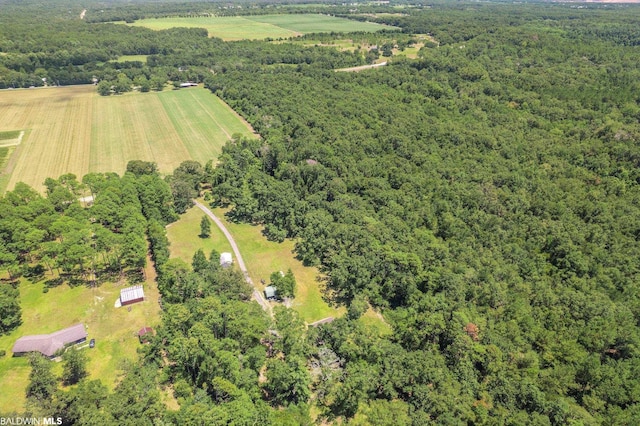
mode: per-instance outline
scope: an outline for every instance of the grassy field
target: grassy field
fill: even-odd
[[[150,55],[123,55],[112,61],[110,62],[131,62],[136,61],[144,63],[148,62],[147,61],[147,57]]]
[[[121,285],[106,283],[99,287],[92,289],[82,286],[70,288],[66,284],[53,288],[47,293],[43,293],[44,284],[22,281],[20,285],[20,297],[23,324],[10,334],[0,337],[0,350],[4,350],[8,353],[0,359],[0,413],[23,411],[25,399],[24,392],[28,383],[30,368],[25,357],[13,358],[10,353],[14,343],[20,336],[34,334],[46,334],[82,322],[87,326],[88,339],[95,338],[97,343],[94,349],[84,348],[89,359],[87,368],[90,373],[89,379],[100,379],[104,385],[111,389],[115,386],[120,363],[125,359],[136,360],[139,343],[135,333],[144,326],[156,327],[160,322],[157,285],[153,282],[152,268],[148,268],[148,280],[144,285],[146,301],[132,305],[130,311],[126,308],[114,309],[114,304],[118,297]],[[54,373],[59,376],[62,371],[62,363],[54,363]]]
[[[338,317],[344,314],[344,308],[335,309],[327,304],[322,298],[320,289],[319,274],[318,269],[303,266],[301,262],[295,259],[293,252],[294,242],[290,240],[280,243],[268,241],[261,233],[261,227],[244,224],[229,223],[224,216],[224,209],[213,209],[214,213],[223,220],[229,230],[235,238],[244,259],[251,278],[260,289],[265,288],[260,283],[260,279],[264,279],[268,284],[270,273],[278,271],[286,271],[291,268],[297,282],[296,296],[292,307],[309,323],[330,316]],[[210,239],[201,239],[197,236],[200,231],[199,224],[204,212],[192,207],[179,221],[169,226],[167,231],[170,242],[171,256],[180,258],[190,264],[194,253],[198,248],[202,248],[207,255],[214,248],[219,252],[227,251],[231,252],[231,248],[224,236],[212,222],[212,235]]]
[[[186,18],[175,17],[171,18],[149,19],[143,19],[127,25],[146,27],[155,30],[161,30],[178,27],[197,28],[206,28],[210,37],[217,37],[227,41],[248,39],[250,40],[270,38],[283,38],[295,36],[300,34],[293,31],[266,23],[262,23],[241,17],[202,17]]]
[[[269,24],[303,34],[331,32],[375,32],[384,29],[392,29],[396,28],[375,23],[358,21],[319,14],[280,14],[276,15],[265,15],[251,16],[247,18],[256,22]]]
[[[80,177],[89,172],[114,172],[122,174],[128,161],[134,159],[156,162],[161,172],[169,173],[184,160],[193,159],[205,163],[219,155],[222,146],[235,132],[248,136],[254,134],[249,126],[217,97],[202,87],[160,92],[132,93],[118,96],[100,97],[92,85],[57,88],[47,88],[0,91],[0,132],[26,131],[21,144],[17,146],[11,158],[3,160],[7,166],[3,171],[5,184],[0,190],[11,189],[21,180],[39,190],[43,189],[42,184],[47,177],[57,177],[65,173],[73,173]]]
[[[290,267],[296,279],[297,286],[292,307],[298,312],[303,320],[309,323],[331,316],[335,317],[342,316],[345,312],[344,308],[336,308],[329,306],[322,296],[319,270],[313,267],[306,267],[294,257],[294,241],[289,240],[279,243],[267,240],[262,234],[262,227],[248,224],[238,224],[227,221],[224,215],[225,210],[219,208],[211,210],[221,218],[235,239],[246,264],[249,273],[252,279],[260,289],[265,288],[259,282],[263,278],[268,285],[271,272],[280,271],[286,272]]]
[[[286,38],[314,32],[345,32],[362,31],[373,32],[394,27],[367,22],[361,22],[318,14],[282,14],[280,15],[264,15],[240,17],[204,17],[184,18],[178,17],[154,19],[144,19],[126,25],[141,26],[156,30],[162,30],[177,27],[204,28],[208,31],[209,36],[229,40],[279,38]]]
[[[211,236],[208,238],[201,238],[197,236],[200,234],[200,223],[201,219],[204,214],[200,209],[193,207],[188,210],[177,222],[170,224],[167,228],[167,235],[171,243],[170,248],[171,257],[184,260],[186,263],[191,264],[194,253],[201,248],[208,257],[212,250],[214,249],[220,253],[225,252],[232,252],[231,247],[224,235],[215,224],[211,221]]]
[[[0,132],[0,141],[2,141],[16,139],[19,137],[20,131],[18,130],[14,130],[12,131],[4,131]]]

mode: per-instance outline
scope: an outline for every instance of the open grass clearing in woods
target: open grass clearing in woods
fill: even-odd
[[[109,62],[135,62],[135,61],[139,62],[146,63],[149,55],[123,55],[121,56],[120,56],[116,59]]]
[[[89,288],[85,286],[70,287],[66,284],[51,288],[44,294],[44,281],[33,283],[23,279],[20,284],[20,302],[22,310],[22,325],[9,334],[0,337],[0,350],[6,350],[6,355],[0,359],[0,413],[20,412],[24,410],[25,394],[30,368],[26,357],[13,358],[11,349],[18,338],[25,335],[45,334],[65,328],[80,322],[86,324],[88,335],[87,340],[96,339],[95,349],[83,348],[89,359],[87,367],[90,379],[98,379],[111,390],[115,387],[121,364],[125,359],[132,360],[137,359],[137,350],[140,344],[137,338],[137,331],[144,326],[156,327],[160,322],[159,294],[154,280],[155,276],[148,261],[147,280],[144,284],[145,301],[131,305],[130,312],[126,307],[114,309],[114,304],[119,296],[120,289],[126,286],[107,282],[96,288]],[[53,372],[59,377],[62,371],[62,363],[55,363]]]
[[[309,323],[328,317],[338,317],[344,315],[345,309],[331,307],[322,297],[320,277],[318,269],[314,267],[306,267],[294,257],[294,241],[289,240],[279,243],[267,240],[262,233],[262,226],[232,223],[227,220],[224,214],[226,210],[219,208],[211,209],[224,223],[235,239],[242,255],[249,273],[253,281],[262,291],[265,287],[259,282],[263,278],[268,285],[271,272],[281,271],[286,272],[290,267],[297,282],[292,308],[298,312],[303,320]]]
[[[198,249],[202,249],[208,259],[212,250],[214,249],[220,253],[225,252],[232,252],[231,247],[224,235],[215,224],[211,220],[211,235],[207,238],[200,238],[200,221],[205,214],[199,208],[191,207],[186,213],[182,215],[178,221],[171,224],[167,227],[167,235],[170,242],[170,254],[171,258],[177,258],[181,259],[190,265],[194,254]]]
[[[202,87],[160,92],[140,93],[136,92],[117,96],[100,97],[94,85],[0,91],[0,134],[13,135],[17,129],[28,129],[13,154],[0,152],[0,164],[5,163],[0,170],[0,183],[5,182],[3,189],[12,190],[17,182],[24,182],[40,191],[44,190],[43,183],[47,177],[56,178],[65,173],[73,173],[80,178],[90,172],[124,172],[127,162],[133,159],[156,162],[161,173],[170,173],[184,160],[196,160],[203,163],[218,157],[224,144],[235,133],[252,136],[253,132],[249,125],[221,100]],[[5,166],[11,162],[10,170]]]
[[[259,289],[263,290],[264,286],[259,283],[263,278],[268,285],[270,273],[278,271],[286,272],[290,267],[297,281],[296,296],[292,306],[300,315],[302,319],[309,323],[331,316],[335,317],[342,316],[345,312],[344,308],[335,309],[327,304],[322,298],[318,279],[319,275],[317,268],[306,267],[294,257],[293,251],[294,243],[290,240],[280,243],[269,241],[262,235],[262,227],[245,224],[237,224],[227,221],[224,215],[225,209],[211,209],[224,223],[235,239],[253,281]],[[167,232],[170,243],[171,257],[179,258],[190,264],[194,253],[201,247],[207,256],[213,248],[219,252],[232,252],[230,245],[222,233],[215,224],[211,222],[211,238],[200,239],[200,222],[204,213],[199,209],[191,207],[179,220],[168,227]]]

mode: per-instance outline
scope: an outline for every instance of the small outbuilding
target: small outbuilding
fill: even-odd
[[[264,291],[264,294],[267,300],[273,300],[277,298],[277,288],[274,286],[267,286]]]
[[[142,285],[137,285],[139,286],[134,286],[122,289],[121,288],[120,295],[120,302],[121,306],[129,305],[135,303],[139,302],[144,301],[144,293]]]
[[[31,352],[38,352],[49,358],[53,358],[61,350],[68,346],[84,342],[87,337],[87,333],[84,324],[79,323],[69,327],[50,334],[23,336],[17,340],[12,349],[14,356],[20,356],[25,355]]]
[[[138,331],[138,336],[140,343],[149,343],[150,338],[154,335],[154,330],[150,327],[146,327],[147,326],[144,327]]]
[[[220,265],[224,268],[230,267],[231,266],[233,262],[232,258],[232,254],[227,252],[223,252],[220,256]]]

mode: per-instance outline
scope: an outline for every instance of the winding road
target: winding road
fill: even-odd
[[[208,207],[195,200],[194,201],[194,205],[201,209],[205,214],[213,220],[213,221],[223,233],[229,242],[236,257],[238,266],[242,272],[247,283],[251,285],[253,289],[253,297],[270,316],[273,317],[273,312],[269,304],[264,297],[261,291],[256,288],[250,276],[238,247],[233,237],[224,224]]]

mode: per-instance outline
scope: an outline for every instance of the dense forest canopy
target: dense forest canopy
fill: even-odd
[[[390,13],[381,5],[325,9],[352,19],[370,19],[402,28],[402,32],[365,35],[325,34],[336,39],[367,38],[374,44],[404,44],[416,34],[430,34],[436,41],[422,46],[416,59],[392,57],[388,66],[357,73],[337,73],[334,69],[370,62],[365,49],[345,50],[290,41],[221,42],[200,30],[175,29],[160,32],[61,18],[48,24],[0,18],[0,85],[27,84],[40,74],[82,82],[96,74],[100,79],[176,78],[182,67],[243,115],[263,138],[259,140],[234,139],[227,144],[217,166],[189,181],[211,184],[215,202],[230,206],[229,218],[263,225],[269,239],[296,238],[296,256],[322,269],[327,298],[348,308],[346,316],[320,328],[307,330],[291,310],[276,313],[277,337],[266,332],[269,322],[247,299],[242,283],[201,262],[194,268],[167,259],[162,227],[188,204],[173,177],[165,181],[132,172],[119,179],[130,189],[136,215],[143,214],[160,273],[159,285],[169,305],[159,335],[144,356],[147,369],[128,375],[122,386],[135,395],[134,377],[152,381],[159,368],[181,402],[180,412],[165,413],[157,405],[141,415],[176,423],[205,411],[213,423],[278,422],[268,405],[289,407],[282,415],[292,424],[310,422],[307,403],[315,404],[320,420],[341,418],[353,424],[635,424],[640,417],[640,336],[637,329],[640,318],[640,59],[638,28],[640,7],[607,5],[579,8],[573,5],[441,3]],[[47,201],[20,187],[5,197],[3,261],[17,276],[26,263],[45,258],[36,243],[55,240],[57,233],[39,215],[62,216],[86,224],[87,213],[73,204],[71,179],[49,181]],[[117,215],[99,194],[93,210],[106,231],[117,234],[128,222]],[[383,336],[357,320],[370,305],[382,311],[394,332]],[[146,63],[112,65],[106,59],[133,53],[150,55]],[[68,273],[87,274],[85,263],[55,255]],[[19,313],[10,290],[6,295],[12,314],[3,327],[14,327]],[[137,414],[118,412],[108,399],[98,410],[108,410],[116,420]],[[136,250],[130,256],[114,258],[117,266],[136,267]],[[182,6],[163,5],[158,13],[182,13]],[[144,192],[141,178],[165,188]],[[163,355],[169,355],[173,368],[161,368]],[[264,364],[266,382],[258,386],[258,376]],[[151,13],[155,5],[130,6]],[[264,354],[265,337],[275,352]],[[16,232],[16,223],[33,232]],[[64,43],[51,35],[65,33]],[[157,202],[156,192],[168,198]]]

